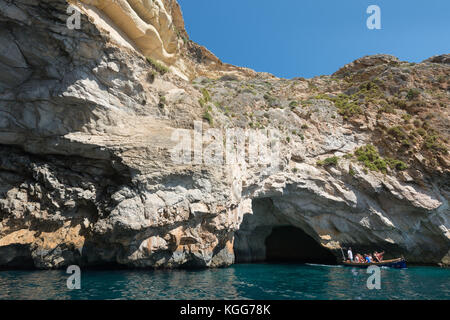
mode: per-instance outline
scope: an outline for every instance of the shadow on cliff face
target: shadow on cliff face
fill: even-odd
[[[12,244],[12,245],[0,247],[0,270],[11,269],[34,269],[34,263],[32,257],[31,252],[28,245],[18,244]]]

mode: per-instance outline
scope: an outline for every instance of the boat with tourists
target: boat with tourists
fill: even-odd
[[[384,260],[380,262],[369,262],[371,263],[363,262],[353,262],[349,260],[343,261],[343,265],[345,266],[366,268],[373,265],[381,267],[385,267],[394,268],[400,269],[407,268],[406,264],[406,260],[402,257],[396,259]]]

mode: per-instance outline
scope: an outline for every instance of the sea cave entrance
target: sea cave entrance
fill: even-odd
[[[336,264],[336,257],[327,249],[321,245],[299,228],[292,226],[282,226],[278,227],[274,227],[271,233],[265,240],[266,256],[266,262],[281,262],[304,263]]]
[[[336,264],[337,260],[332,251],[322,246],[317,240],[312,237],[301,228],[294,226],[286,219],[284,214],[277,209],[274,205],[273,199],[269,198],[255,199],[252,202],[252,208],[253,214],[246,214],[241,225],[239,230],[235,233],[234,250],[236,263],[262,262],[303,263]]]

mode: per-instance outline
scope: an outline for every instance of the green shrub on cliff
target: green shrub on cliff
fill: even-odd
[[[169,71],[169,69],[164,65],[153,59],[149,57],[146,57],[147,62],[158,72],[162,75],[163,75]]]
[[[358,161],[362,162],[367,168],[373,171],[377,171],[385,173],[387,172],[388,165],[391,169],[402,170],[407,169],[407,165],[400,160],[389,158],[384,158],[379,155],[378,151],[375,146],[369,144],[365,146],[359,148],[355,151],[355,155]]]
[[[211,101],[211,97],[209,91],[205,88],[203,88],[202,87],[201,92],[203,96],[203,100],[206,104],[207,103]]]
[[[400,171],[402,170],[406,170],[408,167],[403,161],[395,159],[390,158],[386,158],[386,161],[391,169],[395,169]]]
[[[320,94],[313,97],[316,99],[325,99],[333,102],[337,109],[339,114],[343,116],[345,120],[346,119],[362,113],[361,104],[375,103],[382,104],[386,105],[385,96],[380,88],[377,83],[381,82],[378,80],[374,80],[362,84],[359,86],[358,91],[350,95],[343,93],[336,96],[332,96],[325,94]],[[390,110],[387,106],[382,111]]]
[[[208,122],[212,127],[213,123],[213,120],[212,115],[208,112],[210,111],[206,110],[205,111],[203,115],[203,119],[208,121]]]
[[[344,117],[345,119],[361,113],[362,110],[356,101],[352,100],[355,98],[353,96],[349,96],[345,94],[340,94],[336,97],[331,97],[325,94],[320,94],[316,96],[313,98],[318,99],[323,99],[328,100],[334,103],[334,104],[338,110],[338,113]]]
[[[386,162],[380,156],[376,148],[372,145],[367,145],[357,149],[355,152],[355,156],[356,156],[358,161],[362,162],[367,168],[373,171],[379,171],[386,172],[387,168]]]
[[[319,160],[317,161],[317,165],[322,166],[336,166],[338,162],[339,158],[336,156],[332,156],[334,157],[329,157],[323,160],[324,161]]]
[[[404,129],[400,126],[395,126],[393,127],[392,127],[387,130],[388,134],[398,139],[398,140],[405,139],[407,136],[407,134]]]
[[[439,153],[447,154],[448,151],[445,145],[439,142],[439,136],[435,134],[429,134],[425,137],[424,146],[424,147],[432,151],[432,152]]]
[[[417,89],[410,89],[407,94],[406,97],[408,100],[412,100],[418,98],[420,94],[420,91]]]
[[[292,108],[294,108],[298,106],[299,106],[299,105],[298,101],[292,101],[289,103],[289,107]]]

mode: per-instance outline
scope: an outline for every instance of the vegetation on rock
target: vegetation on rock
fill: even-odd
[[[162,75],[163,75],[170,71],[169,70],[166,66],[159,62],[149,57],[146,57],[147,62],[159,73]]]
[[[362,163],[369,169],[373,171],[377,171],[381,172],[386,173],[388,168],[399,170],[404,170],[408,168],[408,167],[403,161],[391,158],[385,158],[381,157],[377,150],[375,146],[369,144],[359,148],[354,153],[358,161]]]

